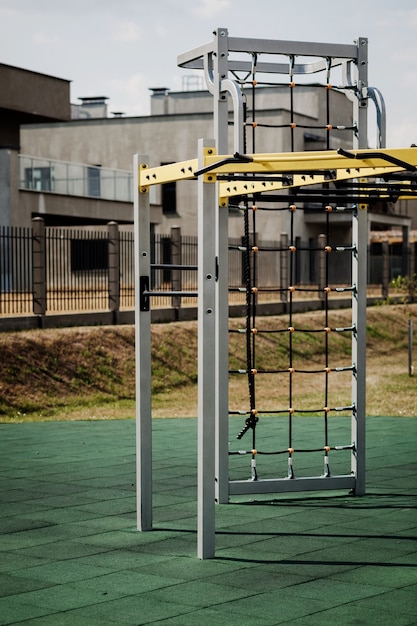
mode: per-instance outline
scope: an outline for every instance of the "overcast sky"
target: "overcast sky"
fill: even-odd
[[[213,29],[226,26],[230,36],[350,44],[358,36],[369,37],[369,82],[383,93],[387,108],[387,144],[391,147],[406,147],[417,142],[417,0],[4,0],[0,0],[0,62],[71,80],[71,101],[77,104],[79,97],[103,95],[109,97],[109,111],[123,111],[127,115],[149,115],[149,87],[162,86],[181,91],[184,78],[191,72],[176,67],[177,56],[211,40]],[[370,125],[374,124],[374,109],[370,104]]]

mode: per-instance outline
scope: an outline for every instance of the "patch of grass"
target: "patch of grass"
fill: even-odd
[[[0,334],[0,422],[72,419],[102,419],[135,416],[135,376],[134,327],[126,326],[39,330]],[[408,315],[417,316],[417,304],[407,306],[407,317],[401,305],[372,307],[368,310],[367,355],[367,412],[371,415],[402,415],[417,416],[417,400],[415,390],[415,377],[408,377]],[[154,416],[197,416],[197,322],[152,325],[152,403]],[[319,369],[325,367],[324,350],[326,340],[331,354],[331,365],[344,366],[351,364],[351,332],[323,332],[323,311],[294,315],[292,337],[294,366],[298,369]],[[277,333],[259,332],[256,336],[256,362],[259,369],[287,369],[289,365],[289,340],[287,317],[258,318],[259,330],[283,330]],[[287,374],[280,377],[265,375],[256,378],[256,396],[268,411],[287,404]],[[303,400],[303,407],[323,406],[323,372],[315,374],[294,374],[294,402]],[[329,405],[344,406],[350,404],[351,372],[332,372],[329,377]],[[246,408],[248,403],[248,383],[246,374],[230,376],[229,387],[230,408]],[[246,339],[243,333],[229,333],[230,370],[246,369]],[[332,328],[351,327],[350,310],[330,312]],[[244,328],[245,319],[231,319],[230,326],[235,329]],[[300,329],[316,331],[301,334]]]

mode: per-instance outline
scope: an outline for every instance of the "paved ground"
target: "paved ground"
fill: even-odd
[[[134,421],[76,422],[0,425],[0,624],[50,625],[143,624],[212,625],[334,624],[417,625],[417,418],[370,418],[367,422],[367,495],[358,498],[341,493],[286,495],[275,498],[246,499],[217,507],[216,559],[202,562],[196,558],[196,423],[195,419],[154,420],[154,532],[138,533],[135,529]],[[307,442],[312,437],[318,418],[306,418],[303,427]]]

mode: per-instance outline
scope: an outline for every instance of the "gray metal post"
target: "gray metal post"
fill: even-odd
[[[352,234],[355,251],[352,257],[352,281],[355,286],[352,296],[352,320],[356,330],[352,335],[352,361],[355,366],[352,379],[352,401],[355,407],[352,416],[352,440],[355,444],[356,448],[352,456],[351,471],[356,478],[355,495],[362,495],[365,491],[365,430],[366,408],[366,299],[367,277],[367,205],[360,204],[352,221]]]
[[[171,261],[173,265],[181,265],[181,228],[177,226],[173,226],[170,231],[171,243]],[[173,291],[179,292],[182,288],[182,274],[180,269],[173,269],[171,272],[171,287]],[[181,307],[181,296],[172,296],[171,301],[172,307],[177,309]]]
[[[216,358],[216,385],[217,393],[216,416],[216,499],[218,503],[228,503],[229,495],[228,485],[229,473],[228,444],[229,435],[228,416],[228,328],[229,318],[228,293],[229,283],[228,270],[229,266],[228,251],[228,207],[219,208],[218,197],[215,201],[216,210],[215,253],[217,260],[218,275],[216,285],[216,319],[215,342],[217,347]],[[215,39],[217,47],[214,63],[215,74],[218,78],[214,94],[214,133],[216,149],[218,154],[228,154],[228,102],[227,93],[222,90],[222,81],[228,74],[228,32],[226,28],[218,28],[215,33]],[[241,129],[237,134],[243,133],[243,125],[235,118],[235,126]],[[234,150],[243,151],[243,146],[235,145]]]
[[[198,181],[198,352],[198,507],[197,524],[198,558],[203,559],[213,558],[215,554],[215,465],[216,431],[215,419],[217,403],[216,374],[217,358],[216,342],[214,342],[216,322],[216,239],[215,235],[216,225],[216,187],[214,175],[200,175]],[[214,148],[214,141],[199,140],[199,166],[202,167],[202,158],[205,149],[209,150]]]
[[[351,469],[356,478],[355,491],[356,495],[361,495],[365,493],[366,434],[366,317],[367,295],[367,255],[368,233],[368,205],[359,203],[357,211],[352,220],[352,240],[356,250],[352,256],[352,281],[355,287],[352,297],[352,320],[356,330],[352,337],[352,360],[355,365],[352,381],[352,400],[355,407],[352,416],[352,439],[355,443],[356,449],[352,454]],[[360,36],[357,41],[357,52],[358,94],[356,110],[357,115],[358,133],[356,141],[358,148],[367,148],[368,140],[368,39]]]
[[[118,224],[114,221],[110,221],[107,226],[108,230],[108,279],[109,283],[108,287],[109,297],[109,310],[116,313],[120,307],[120,246],[119,229]]]
[[[149,299],[144,293],[149,289],[151,252],[150,245],[150,212],[149,193],[147,188],[139,189],[139,168],[146,168],[148,161],[147,156],[134,155],[134,229],[135,251],[135,340],[136,362],[136,453],[137,525],[138,529],[143,531],[152,529],[152,425],[151,402],[151,317]]]
[[[46,252],[45,223],[42,217],[35,217],[32,221],[33,243],[33,314],[43,316],[46,312]]]

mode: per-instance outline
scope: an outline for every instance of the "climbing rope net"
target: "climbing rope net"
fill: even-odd
[[[330,345],[330,333],[350,335],[356,330],[353,324],[348,327],[331,327],[329,311],[330,284],[329,268],[334,256],[343,252],[356,253],[354,244],[344,245],[334,240],[331,233],[331,218],[334,213],[354,213],[357,209],[356,205],[329,204],[321,189],[309,189],[302,199],[298,193],[289,203],[287,197],[274,197],[259,193],[257,198],[246,198],[238,207],[243,213],[244,232],[241,245],[236,247],[242,255],[246,312],[245,327],[228,329],[230,333],[242,336],[243,342],[240,352],[246,356],[243,366],[229,371],[230,375],[247,376],[248,407],[244,409],[229,409],[229,415],[245,415],[244,425],[236,436],[240,442],[247,433],[251,436],[249,449],[228,450],[230,456],[251,455],[251,480],[258,480],[257,455],[286,455],[288,459],[287,478],[295,478],[295,472],[293,459],[295,452],[324,452],[324,476],[330,476],[329,454],[331,450],[354,450],[356,444],[349,442],[335,444],[329,432],[329,417],[336,412],[355,412],[355,404],[337,406],[330,403],[330,379],[334,372],[349,372],[355,374],[355,364],[332,364]],[[256,153],[258,144],[264,143],[258,133],[266,131],[270,134],[278,129],[288,129],[290,135],[284,140],[291,153],[303,138],[295,135],[300,132],[321,133],[317,138],[328,151],[331,146],[332,133],[336,130],[338,141],[342,133],[357,134],[358,126],[350,120],[341,124],[331,106],[331,92],[355,91],[355,85],[333,85],[331,81],[332,58],[325,58],[323,65],[324,81],[296,82],[296,59],[293,54],[288,56],[288,80],[284,83],[258,78],[258,54],[252,53],[251,69],[244,75],[232,71],[234,79],[244,91],[244,152]],[[281,286],[274,290],[287,304],[287,314],[272,329],[257,312],[257,303],[262,290],[257,283],[259,259],[272,253],[279,254],[281,269]],[[310,206],[314,203],[316,213],[324,213],[324,233],[321,238],[322,246],[300,246],[296,234],[295,213],[306,199]],[[273,213],[280,212],[289,214],[289,234],[279,246],[257,246],[257,214],[268,210],[273,232]],[[258,93],[260,87],[278,88],[287,98],[288,120],[273,123],[263,121],[262,113],[257,109]],[[323,414],[323,444],[319,447],[300,447],[295,441],[294,422],[298,415]],[[306,291],[314,298],[320,298],[323,306],[322,323],[315,327],[299,327],[294,318],[296,295]],[[268,449],[259,447],[257,440],[258,421],[265,415],[280,417],[287,416],[287,442],[276,448],[277,441],[269,440]],[[322,119],[313,123],[296,111],[297,90],[303,95],[308,88],[324,94]],[[324,285],[304,287],[296,285],[297,263],[302,252],[308,253],[310,264],[324,265]],[[322,364],[298,365],[296,346],[300,346],[310,332],[322,336]],[[308,394],[296,393],[297,382],[302,386],[303,377],[320,374],[322,378],[316,383],[323,388],[321,404],[312,407]],[[285,355],[269,368],[262,367],[262,340],[265,336],[277,338],[275,351]],[[281,402],[272,407],[268,397],[274,391],[280,390]],[[335,288],[338,292],[355,291],[355,285]],[[284,176],[274,181],[290,184],[290,180]],[[261,378],[267,378],[267,384],[257,385]],[[235,174],[228,182],[237,183]],[[240,178],[247,183],[248,174]],[[282,267],[288,268],[283,276]],[[252,174],[249,182],[255,182]],[[338,193],[332,188],[332,196]],[[314,263],[313,256],[320,258]]]
[[[247,376],[248,404],[246,409],[229,409],[229,415],[246,415],[242,429],[237,434],[237,439],[241,441],[248,432],[251,437],[249,449],[230,450],[229,455],[251,454],[251,479],[258,480],[256,460],[257,455],[288,455],[288,478],[294,478],[293,456],[295,452],[324,452],[324,475],[330,476],[329,450],[353,450],[355,445],[350,442],[335,443],[329,433],[329,418],[335,412],[355,412],[355,406],[350,403],[342,406],[332,405],[330,382],[335,373],[349,372],[355,376],[355,364],[332,363],[331,334],[340,334],[351,337],[355,330],[355,326],[339,327],[331,324],[329,268],[333,257],[342,253],[355,254],[355,245],[340,245],[331,238],[331,217],[335,209],[327,204],[322,210],[325,216],[325,234],[320,239],[324,246],[304,249],[311,255],[323,257],[325,284],[317,286],[299,287],[290,280],[296,276],[297,255],[304,250],[296,246],[294,217],[297,207],[292,203],[286,208],[279,208],[275,211],[288,211],[290,215],[290,234],[283,246],[271,247],[257,246],[250,233],[256,233],[256,215],[263,208],[258,204],[245,202],[242,209],[244,214],[244,237],[241,248],[243,256],[246,303],[245,325],[241,328],[231,327],[229,333],[241,336],[243,340],[240,352],[246,356],[242,367],[229,370],[231,376]],[[276,319],[275,326],[271,326],[267,317],[258,316],[257,301],[260,290],[257,285],[257,265],[259,256],[278,252],[288,265],[288,284],[283,285],[275,291],[285,293],[287,301],[286,314]],[[264,450],[257,445],[257,432],[259,420],[264,415],[280,417],[287,416],[288,424],[286,446]],[[324,422],[322,447],[297,447],[294,436],[294,421],[298,415],[322,414]],[[296,322],[297,294],[309,292],[313,298],[320,298],[323,309],[314,324],[301,326]],[[306,362],[306,358],[300,357],[300,350],[311,334],[321,336],[322,363]],[[304,376],[314,376],[315,384],[322,387],[322,402],[312,407],[309,394],[296,392],[296,380],[302,389]],[[272,339],[276,355],[276,366],[262,366],[265,337],[271,346]],[[334,288],[338,292],[354,292],[355,285]],[[270,395],[280,396],[280,404],[271,407]],[[258,382],[263,377],[269,381],[261,386],[262,392],[258,393]],[[353,206],[336,209],[353,213],[358,209]]]

